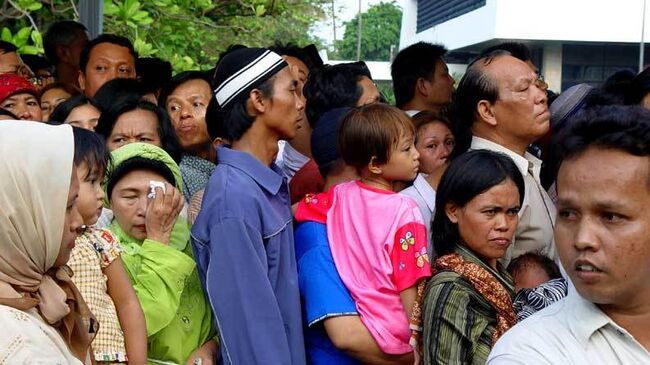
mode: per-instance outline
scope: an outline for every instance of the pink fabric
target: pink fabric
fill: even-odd
[[[430,276],[431,272],[426,253],[426,230],[419,210],[415,202],[409,197],[389,191],[374,188],[357,181],[338,184],[332,191],[332,204],[327,214],[327,231],[333,258],[340,276],[355,301],[361,319],[383,351],[389,354],[402,354],[412,351],[409,341],[410,334],[408,318],[400,297],[400,291],[415,286],[418,279]]]

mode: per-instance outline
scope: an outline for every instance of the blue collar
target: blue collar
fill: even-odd
[[[218,164],[228,165],[245,173],[259,185],[273,195],[277,194],[284,181],[281,170],[273,163],[269,166],[265,166],[257,159],[248,153],[235,150],[223,146],[218,148],[217,154]]]

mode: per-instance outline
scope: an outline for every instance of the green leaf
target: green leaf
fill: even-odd
[[[114,4],[112,0],[104,0],[104,4],[103,11],[104,16],[110,16],[116,14],[120,11],[120,8],[116,5]]]
[[[31,33],[32,29],[31,27],[26,27],[19,30],[14,37],[14,39],[23,40],[27,40]]]
[[[19,53],[24,54],[28,54],[35,55],[41,53],[42,53],[42,49],[39,47],[32,46],[28,45],[19,48]]]
[[[41,33],[37,30],[33,30],[31,33],[30,37],[35,46],[42,48],[43,43],[42,42],[42,37]]]
[[[264,15],[265,11],[265,7],[262,3],[261,5],[257,5],[255,8],[255,14],[257,17],[261,17]]]
[[[1,35],[1,39],[4,41],[11,42],[13,37],[10,29],[6,27],[5,26],[2,30]]]

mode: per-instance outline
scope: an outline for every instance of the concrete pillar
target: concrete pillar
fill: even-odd
[[[549,89],[559,93],[561,92],[562,78],[562,42],[549,42],[544,45],[542,60],[542,70],[544,79],[549,86]]]
[[[102,33],[103,23],[103,0],[80,0],[78,10],[79,10],[80,22],[85,25],[88,30],[89,35],[89,39],[93,39],[98,35]]]

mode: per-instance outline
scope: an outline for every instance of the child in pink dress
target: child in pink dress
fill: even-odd
[[[362,179],[336,185],[327,192],[316,196],[307,196],[298,208],[297,215],[325,221],[332,255],[339,274],[354,300],[361,319],[376,341],[381,350],[388,354],[403,354],[411,352],[409,322],[411,311],[416,295],[416,286],[419,280],[430,276],[431,272],[427,252],[426,230],[417,204],[410,198],[395,192],[397,185],[414,179],[418,171],[418,153],[413,144],[414,130],[412,123],[402,111],[386,105],[374,104],[352,111],[342,120],[339,131],[339,144],[341,156],[347,164],[357,169]]]

